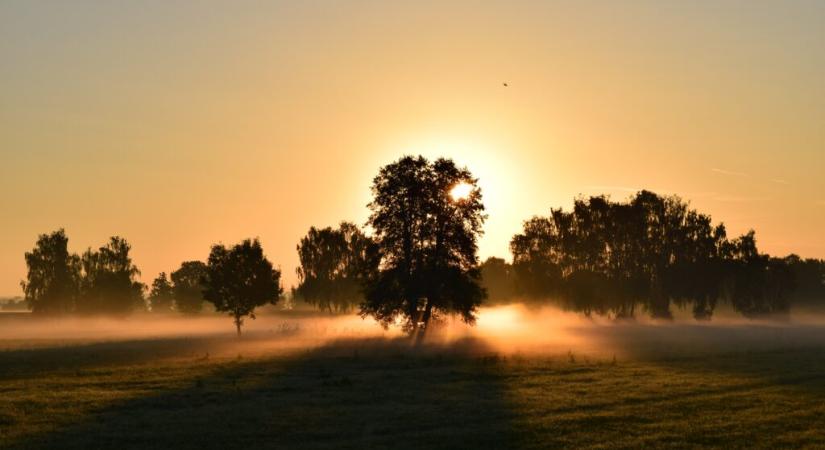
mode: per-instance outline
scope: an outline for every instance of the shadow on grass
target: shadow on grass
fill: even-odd
[[[505,388],[496,357],[478,340],[465,340],[446,346],[410,347],[408,340],[351,339],[343,340],[295,355],[223,363],[203,376],[192,380],[191,386],[113,403],[80,419],[77,423],[48,432],[24,437],[14,443],[13,448],[53,448],[70,449],[115,448],[195,448],[199,449],[262,448],[505,448],[516,446],[512,422],[513,412],[505,400]]]
[[[223,338],[208,337],[140,339],[87,343],[69,343],[62,345],[41,348],[4,350],[0,351],[0,380],[7,380],[41,376],[46,373],[59,374],[64,371],[73,371],[111,366],[140,364],[167,358],[202,355],[213,349],[220,348],[227,340]]]
[[[793,385],[825,395],[825,327],[813,325],[783,326],[761,325],[715,326],[673,325],[664,327],[652,326],[636,326],[609,328],[590,331],[588,336],[595,347],[620,349],[626,358],[646,362],[665,367],[681,368],[685,370],[745,376],[761,380],[774,385]]]

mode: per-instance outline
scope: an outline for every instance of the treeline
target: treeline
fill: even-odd
[[[123,315],[144,307],[143,291],[145,286],[136,279],[141,273],[133,263],[129,254],[132,247],[122,237],[111,237],[108,243],[96,250],[90,248],[81,255],[68,252],[68,236],[61,229],[50,234],[40,235],[33,250],[24,254],[28,270],[27,279],[21,283],[28,306],[34,313],[49,314],[85,313]]]
[[[548,217],[532,217],[511,240],[512,264],[495,257],[480,264],[477,257],[477,240],[486,217],[477,182],[466,168],[459,168],[450,160],[407,156],[382,168],[373,181],[368,234],[353,223],[343,222],[336,228],[311,228],[296,246],[300,264],[296,271],[299,283],[291,290],[294,299],[331,313],[357,310],[363,316],[372,316],[384,326],[398,322],[410,332],[425,330],[430,322],[455,314],[471,324],[481,302],[527,301],[535,303],[558,302],[564,307],[585,313],[630,318],[642,311],[658,318],[672,318],[672,306],[690,308],[697,319],[709,319],[720,302],[730,303],[735,310],[748,317],[787,313],[792,303],[825,305],[825,261],[790,256],[778,259],[758,251],[754,231],[730,239],[723,224],[714,224],[709,216],[696,211],[678,197],[643,191],[620,203],[601,195],[575,201],[572,211],[552,208]],[[232,247],[213,245],[207,261],[187,261],[170,274],[160,273],[148,288],[136,279],[141,273],[130,258],[131,247],[124,238],[113,237],[103,246],[79,255],[68,252],[68,239],[63,229],[39,237],[33,250],[24,254],[29,273],[22,285],[28,307],[37,314],[98,314],[125,315],[137,310],[165,313],[197,314],[207,301],[215,310],[232,315],[239,333],[244,317],[254,317],[254,308],[281,299],[280,273],[265,256],[258,240],[246,240]]]
[[[672,318],[671,306],[690,307],[696,319],[709,319],[720,301],[729,302],[737,312],[749,317],[787,312],[792,301],[796,304],[809,303],[816,298],[825,306],[825,261],[800,258],[794,255],[784,258],[776,258],[759,252],[753,231],[730,240],[723,224],[714,225],[709,216],[698,212],[676,196],[663,197],[648,191],[642,191],[625,202],[614,202],[603,196],[576,200],[572,210],[553,209],[548,217],[535,217],[525,222],[522,232],[514,236],[510,244],[513,260],[512,265],[499,258],[490,258],[482,264],[482,276],[491,301],[503,302],[516,298],[532,302],[559,301],[565,307],[588,314],[610,315],[617,318],[632,317],[640,306],[653,317]]]
[[[20,297],[13,297],[9,298],[4,298],[0,299],[0,311],[9,312],[26,311],[27,309],[26,303],[24,298]]]
[[[147,287],[136,279],[141,273],[130,257],[131,246],[122,237],[112,237],[107,244],[96,250],[89,249],[81,255],[68,252],[68,238],[64,229],[48,234],[40,235],[32,251],[24,254],[28,270],[26,280],[21,282],[27,305],[32,312],[41,315],[59,315],[68,314],[125,316],[137,310],[167,313],[175,311],[189,315],[200,312],[205,301],[211,303],[216,311],[232,315],[239,335],[245,317],[254,317],[254,308],[268,304],[274,304],[281,298],[280,273],[265,256],[258,240],[247,239],[231,247],[218,244],[212,246],[207,262],[193,261],[185,262],[169,277],[163,272],[153,281],[148,298],[143,297]]]
[[[384,326],[398,324],[411,333],[424,332],[430,324],[455,313],[471,324],[485,295],[479,279],[477,241],[486,217],[477,181],[468,170],[445,158],[430,161],[423,157],[406,156],[380,169],[372,184],[373,200],[367,207],[372,211],[368,222],[373,234],[368,236],[354,224],[344,222],[337,228],[311,228],[297,246],[300,263],[297,273],[300,283],[292,290],[295,297],[328,312],[350,311],[357,304],[361,316],[371,316]],[[40,236],[33,250],[25,255],[28,273],[22,284],[27,304],[36,314],[101,314],[123,315],[137,311],[198,313],[204,300],[233,317],[239,334],[245,316],[254,318],[255,307],[278,301],[281,297],[280,274],[265,257],[258,240],[247,240],[230,248],[214,244],[206,262],[188,261],[169,276],[161,272],[153,282],[147,299],[143,299],[146,286],[136,280],[140,273],[129,256],[131,247],[123,238],[115,237],[97,251],[89,250],[80,256],[68,252],[68,238],[63,230]]]

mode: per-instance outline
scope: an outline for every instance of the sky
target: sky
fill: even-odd
[[[114,234],[132,243],[134,260],[147,284],[161,271],[172,272],[183,260],[206,259],[211,245],[259,236],[269,259],[282,268],[285,288],[296,283],[296,244],[311,226],[329,226],[346,219],[363,225],[368,215],[369,185],[380,167],[406,154],[451,157],[479,177],[488,216],[479,256],[509,256],[508,244],[524,220],[557,207],[570,208],[575,197],[605,193],[620,201],[641,188],[680,196],[737,235],[753,228],[762,252],[825,257],[825,2],[780,1],[597,1],[410,1],[190,2],[32,1],[4,0],[0,12],[0,295],[19,295],[26,268],[23,255],[41,234],[65,227],[72,252],[101,246]]]

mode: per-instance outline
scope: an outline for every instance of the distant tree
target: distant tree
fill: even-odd
[[[809,259],[802,259],[797,255],[793,254],[784,258],[784,263],[789,269],[792,272],[796,288],[793,295],[793,300],[794,304],[825,307],[825,260]]]
[[[27,279],[21,282],[27,304],[34,314],[60,314],[72,312],[75,306],[75,300],[78,293],[80,274],[80,258],[75,254],[69,253],[67,248],[68,238],[62,228],[52,233],[40,235],[33,250],[25,253],[25,259],[28,270]]]
[[[283,291],[280,285],[280,270],[274,269],[270,261],[264,256],[262,247],[257,239],[251,240],[247,239],[230,248],[220,245],[213,245],[208,259],[205,282],[204,298],[214,304],[216,311],[229,313],[234,319],[238,335],[240,336],[244,317],[255,319],[254,308],[268,304],[276,304]]]
[[[372,184],[373,199],[369,206],[371,213],[368,223],[374,231],[381,256],[380,271],[368,281],[366,299],[361,308],[361,316],[372,316],[385,327],[401,318],[406,330],[412,333],[426,330],[433,318],[454,313],[459,314],[465,322],[474,323],[476,310],[485,294],[480,284],[477,254],[477,242],[485,216],[477,181],[466,168],[458,168],[452,160],[442,158],[432,162],[422,157],[407,156],[380,169]],[[467,188],[461,197],[451,196],[451,191],[458,186]]]
[[[300,264],[296,271],[300,283],[293,291],[294,296],[323,310],[344,312],[361,303],[363,298],[363,289],[366,279],[377,270],[378,254],[376,244],[352,223],[342,222],[337,230],[330,227],[318,229],[313,226],[297,246]]]
[[[133,263],[129,254],[131,247],[125,239],[115,236],[104,246],[95,251],[89,249],[81,256],[81,264],[83,271],[80,293],[77,303],[77,311],[86,314],[107,314],[122,315],[130,313],[135,309],[145,308],[143,293],[145,286],[135,279],[141,273]]]
[[[557,224],[552,219],[537,217],[524,222],[523,233],[513,237],[510,244],[510,249],[513,256],[513,265],[514,287],[516,293],[521,296],[534,299],[545,298],[558,292],[562,276],[561,268],[564,251],[561,247],[561,238],[556,228]]]
[[[481,264],[480,269],[482,284],[487,293],[488,299],[492,302],[505,302],[513,300],[515,296],[515,278],[512,265],[508,264],[504,259],[496,257],[490,257]]]
[[[728,300],[741,313],[750,316],[787,311],[789,294],[793,288],[793,274],[783,260],[773,259],[758,252],[753,231],[735,240],[728,240],[724,225],[713,226],[709,216],[698,213],[676,196],[663,197],[649,191],[640,191],[625,202],[613,202],[603,196],[575,200],[572,212],[554,208],[548,217],[536,217],[525,222],[523,232],[513,237],[511,247],[517,292],[533,298],[560,296],[564,305],[585,313],[610,314],[618,318],[632,318],[637,305],[641,305],[654,317],[671,319],[671,305],[692,306],[694,318],[709,319],[719,299]]]
[[[12,312],[21,311],[27,311],[28,307],[27,303],[24,298],[20,297],[9,298],[0,300],[0,311],[8,311]]]
[[[780,259],[771,257],[758,251],[755,237],[755,233],[753,230],[727,243],[729,257],[726,262],[727,295],[735,310],[748,317],[757,317],[761,316],[787,313],[790,307],[789,300],[790,294],[795,286],[795,281],[791,269]]]
[[[194,314],[198,313],[202,310],[204,298],[203,292],[205,288],[204,282],[207,270],[206,264],[200,261],[188,261],[182,263],[179,269],[171,273],[171,278],[173,285],[173,292],[175,307],[177,311],[186,314]]]
[[[155,280],[153,281],[148,299],[152,312],[159,313],[163,313],[170,312],[174,305],[174,299],[173,286],[169,281],[165,272],[161,272]]]

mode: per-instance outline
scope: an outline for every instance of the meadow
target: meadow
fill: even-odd
[[[245,336],[236,338],[230,320],[224,317],[108,320],[83,319],[50,321],[19,314],[0,314],[0,447],[17,449],[172,448],[214,449],[235,448],[586,448],[691,447],[758,448],[825,447],[825,328],[817,323],[611,323],[554,311],[532,311],[518,306],[483,310],[477,328],[450,325],[417,346],[396,332],[383,330],[357,317],[288,313],[267,314],[249,322]]]

